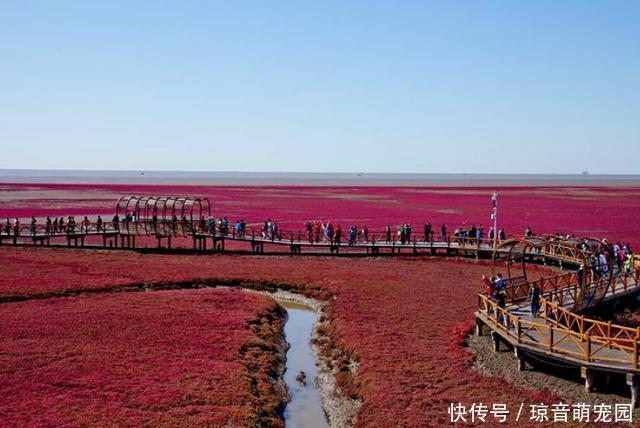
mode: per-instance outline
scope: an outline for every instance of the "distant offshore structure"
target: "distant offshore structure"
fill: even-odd
[[[585,171],[584,169],[581,173],[581,175],[589,175],[589,171],[585,169]]]

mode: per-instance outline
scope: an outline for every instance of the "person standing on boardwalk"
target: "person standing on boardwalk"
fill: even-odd
[[[388,224],[385,229],[385,242],[387,243],[391,243],[392,241],[391,233],[392,234],[391,228]]]
[[[100,215],[97,216],[96,224],[96,228],[98,233],[102,232],[103,222],[103,221]]]
[[[401,244],[404,244],[405,241],[404,240],[405,234],[404,225],[399,225],[397,229],[397,234]]]
[[[357,229],[353,224],[350,228],[349,243],[349,245],[353,245],[356,243],[357,235]]]
[[[476,238],[477,230],[476,226],[473,224],[472,224],[468,231],[467,236],[468,238],[472,239]]]
[[[13,232],[15,236],[19,235],[20,225],[20,220],[16,217],[13,223]]]
[[[330,244],[333,245],[335,240],[335,229],[332,223],[328,222],[327,232]]]
[[[633,272],[634,264],[634,258],[633,253],[629,251],[626,256],[625,265],[624,264],[626,273],[631,273]]]
[[[87,216],[84,216],[84,218],[81,223],[81,232],[87,233],[89,231],[90,221]]]
[[[369,240],[369,234],[368,227],[365,225],[364,225],[361,230],[364,241],[364,242],[368,242]]]
[[[443,223],[441,226],[441,240],[445,242],[447,241],[447,226]]]
[[[305,229],[307,236],[309,242],[311,243],[313,240],[313,228],[312,223],[308,221],[308,222],[305,223]]]
[[[598,258],[599,270],[602,276],[607,275],[609,271],[609,268],[607,258],[605,254],[605,252],[601,252]]]
[[[334,243],[338,245],[340,245],[341,241],[341,237],[342,231],[340,224],[338,224],[335,229],[334,234]]]
[[[48,235],[51,233],[52,225],[52,221],[50,217],[48,215],[46,218],[45,228],[45,232],[47,236]]]
[[[30,224],[30,229],[29,227],[30,233],[33,236],[37,235],[36,234],[36,230],[37,222],[35,218],[35,217],[32,216]]]
[[[429,241],[430,240],[431,232],[432,227],[430,222],[426,222],[424,226],[424,241],[425,243]]]
[[[487,297],[492,298],[495,292],[495,287],[494,283],[493,278],[490,278],[485,275],[482,275],[482,280],[486,290],[486,293]]]
[[[315,221],[313,225],[313,241],[317,243],[320,242],[321,232],[321,226],[319,221]]]
[[[540,305],[540,290],[538,284],[535,282],[529,292],[529,295],[531,311],[532,316],[535,318],[537,317]]]
[[[75,218],[72,216],[68,216],[67,220],[66,221],[66,230],[68,234],[76,233],[75,232],[75,226],[76,228]]]
[[[579,285],[583,285],[584,271],[584,263],[582,263],[576,272],[576,276],[578,284]]]

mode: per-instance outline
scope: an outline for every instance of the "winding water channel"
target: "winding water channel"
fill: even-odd
[[[288,319],[284,326],[285,338],[289,344],[289,348],[286,354],[286,370],[284,374],[284,379],[288,387],[291,400],[286,406],[284,414],[286,426],[292,428],[329,428],[328,423],[322,407],[322,398],[314,383],[318,372],[313,351],[310,342],[314,325],[317,319],[316,311],[305,305],[281,299],[276,299],[279,304],[287,310]],[[302,385],[295,379],[302,370],[306,375],[306,385]]]

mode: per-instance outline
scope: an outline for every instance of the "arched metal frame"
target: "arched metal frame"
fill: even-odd
[[[530,281],[527,269],[528,264],[535,257],[557,260],[563,265],[572,265],[581,271],[578,281],[578,288],[573,305],[573,310],[578,311],[597,303],[605,297],[610,285],[614,281],[613,268],[609,265],[607,275],[600,275],[601,269],[598,269],[598,261],[594,259],[597,255],[606,245],[604,241],[594,238],[574,238],[566,239],[560,236],[547,235],[522,239],[513,239],[501,242],[493,256],[494,269],[499,261],[506,261],[507,275],[507,283],[519,284]],[[516,265],[520,265],[521,275],[513,275],[517,272],[512,268]]]
[[[589,252],[583,249],[577,244],[582,241],[569,241],[556,237],[541,236],[522,239],[513,239],[504,241],[500,243],[494,255],[494,263],[500,260],[506,259],[507,264],[508,278],[514,278],[515,277],[511,267],[517,263],[521,266],[522,277],[528,280],[527,265],[527,261],[535,257],[545,257],[550,259],[554,259],[566,264],[578,266],[582,264],[586,270],[589,265]]]
[[[198,221],[202,218],[207,219],[211,217],[211,206],[209,198],[174,197],[140,196],[123,196],[116,202],[115,212],[123,221],[122,232],[152,235],[180,235],[185,236],[193,232],[193,222]],[[135,214],[136,222],[125,222],[127,215]]]

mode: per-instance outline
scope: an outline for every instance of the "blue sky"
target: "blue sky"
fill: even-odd
[[[0,6],[0,168],[356,172],[576,173],[586,169],[593,173],[640,173],[640,2],[636,1],[420,1],[356,2],[247,1],[227,2],[201,1],[52,1],[4,0]]]

